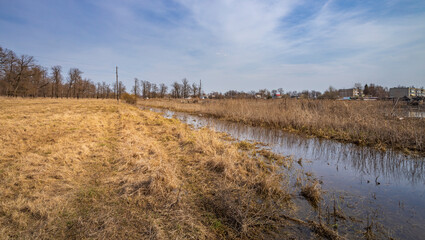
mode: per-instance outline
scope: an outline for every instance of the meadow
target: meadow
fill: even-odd
[[[250,99],[202,100],[148,99],[150,100],[141,100],[137,103],[141,106],[161,108],[215,117],[226,120],[245,123],[251,125],[272,127],[313,137],[317,137],[370,146],[383,150],[390,148],[403,151],[408,154],[418,154],[423,155],[425,151],[425,119],[400,117],[407,106],[399,103],[395,108],[392,101],[346,101],[324,100],[292,99],[276,99],[272,100]]]
[[[134,106],[112,100],[41,99],[0,98],[0,239],[222,239],[270,238],[278,233],[280,237],[291,238],[307,232],[320,234],[335,239],[339,236],[321,223],[305,222],[291,217],[291,213],[296,209],[291,200],[303,190],[306,197],[312,197],[306,190],[310,183],[296,189],[290,187],[286,169],[291,169],[292,160],[257,148],[251,143],[234,141],[227,136],[207,129],[194,130],[174,119],[166,119],[156,113],[141,110]]]

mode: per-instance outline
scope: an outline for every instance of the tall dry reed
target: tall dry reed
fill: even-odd
[[[364,145],[368,145],[383,149],[390,147],[408,152],[412,151],[421,153],[425,153],[425,119],[404,118],[396,117],[391,113],[403,111],[400,106],[394,109],[391,101],[347,101],[292,99],[260,100],[247,99],[237,100],[202,100],[198,101],[153,99],[140,101],[139,105],[163,108],[193,113],[200,113],[233,121],[242,122],[247,124],[274,127],[318,137],[332,139]]]

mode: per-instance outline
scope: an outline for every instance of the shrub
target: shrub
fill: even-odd
[[[127,93],[123,93],[125,94],[122,94],[121,99],[125,101],[127,103],[132,104],[136,104],[137,102],[137,96],[135,95],[131,95]]]

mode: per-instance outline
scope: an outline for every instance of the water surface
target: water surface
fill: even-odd
[[[391,150],[383,152],[367,147],[314,138],[308,138],[279,130],[263,127],[254,127],[238,123],[166,110],[149,108],[152,111],[160,112],[167,118],[173,117],[196,128],[208,127],[217,131],[227,133],[235,139],[260,142],[268,145],[273,152],[291,157],[302,164],[296,166],[298,170],[311,173],[320,180],[322,189],[326,192],[321,207],[325,209],[331,209],[335,206],[343,213],[347,220],[338,219],[338,231],[349,238],[362,236],[362,232],[366,226],[372,224],[378,236],[387,236],[402,239],[425,239],[425,170],[425,158],[408,156]],[[304,219],[317,220],[317,213],[304,199],[300,198],[296,202],[301,206],[298,215]],[[322,216],[327,214],[322,212]]]

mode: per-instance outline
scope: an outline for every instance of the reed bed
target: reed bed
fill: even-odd
[[[290,99],[260,100],[249,99],[211,100],[185,100],[163,99],[140,100],[138,105],[145,106],[163,108],[191,113],[202,114],[252,125],[274,127],[311,136],[371,146],[381,149],[391,148],[414,154],[418,153],[422,155],[425,153],[425,118],[404,118],[393,114],[405,111],[404,106],[399,105],[394,109],[392,101],[346,101],[324,100]]]

